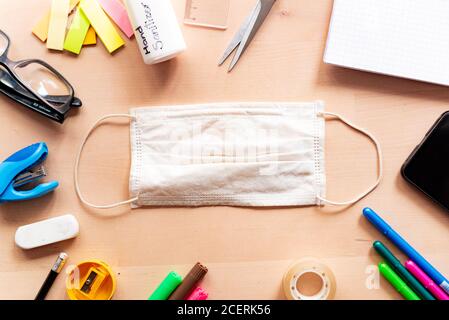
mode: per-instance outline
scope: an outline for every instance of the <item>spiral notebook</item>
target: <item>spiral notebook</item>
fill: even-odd
[[[449,0],[334,0],[334,4],[324,58],[324,63],[366,71],[424,81],[449,86]]]

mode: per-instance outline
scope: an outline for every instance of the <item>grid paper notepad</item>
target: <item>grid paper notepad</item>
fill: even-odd
[[[334,4],[324,59],[325,63],[361,70],[396,76],[445,85],[449,85],[449,0],[334,0]]]

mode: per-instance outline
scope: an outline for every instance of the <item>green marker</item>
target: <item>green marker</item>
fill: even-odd
[[[411,288],[407,286],[407,285],[386,263],[382,262],[383,263],[379,263],[378,267],[380,272],[393,287],[407,300],[421,300]]]
[[[182,282],[182,277],[178,274],[177,273],[172,271],[166,277],[148,299],[149,300],[167,300],[171,294]]]
[[[421,284],[401,263],[393,254],[383,243],[379,241],[375,241],[373,244],[374,249],[385,259],[387,263],[393,270],[397,272],[402,279],[408,284],[413,291],[419,295],[422,299],[427,300],[436,300]]]

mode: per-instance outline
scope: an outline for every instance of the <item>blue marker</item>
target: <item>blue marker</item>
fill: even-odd
[[[363,211],[363,215],[383,234],[396,246],[413,261],[436,283],[447,293],[449,294],[449,281],[437,270],[423,257],[409,244],[380,217],[370,208],[364,208]]]

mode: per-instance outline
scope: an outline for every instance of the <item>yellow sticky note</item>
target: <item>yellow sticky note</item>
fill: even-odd
[[[50,12],[47,12],[41,19],[32,29],[32,33],[37,37],[43,42],[45,42],[47,38],[48,34],[48,29],[50,17]]]
[[[69,0],[52,0],[48,33],[47,44],[47,48],[57,50],[63,50],[65,34],[67,24],[69,8]]]
[[[96,35],[95,31],[92,26],[89,28],[83,43],[84,46],[89,45],[95,45],[96,43]]]
[[[50,11],[48,11],[39,21],[32,29],[32,33],[37,37],[43,42],[47,41],[48,32],[50,17]],[[70,12],[69,13],[74,9],[79,2],[79,0],[70,0],[70,9],[69,7]]]
[[[88,19],[95,30],[96,34],[98,35],[105,46],[110,53],[116,50],[125,44],[124,40],[120,36],[115,28],[103,10],[98,2],[94,0],[81,0],[80,7]]]
[[[73,53],[78,54],[80,53],[83,43],[87,33],[90,26],[90,22],[85,16],[83,12],[79,9],[78,9],[73,19],[69,30],[66,37],[64,44],[64,49]]]

